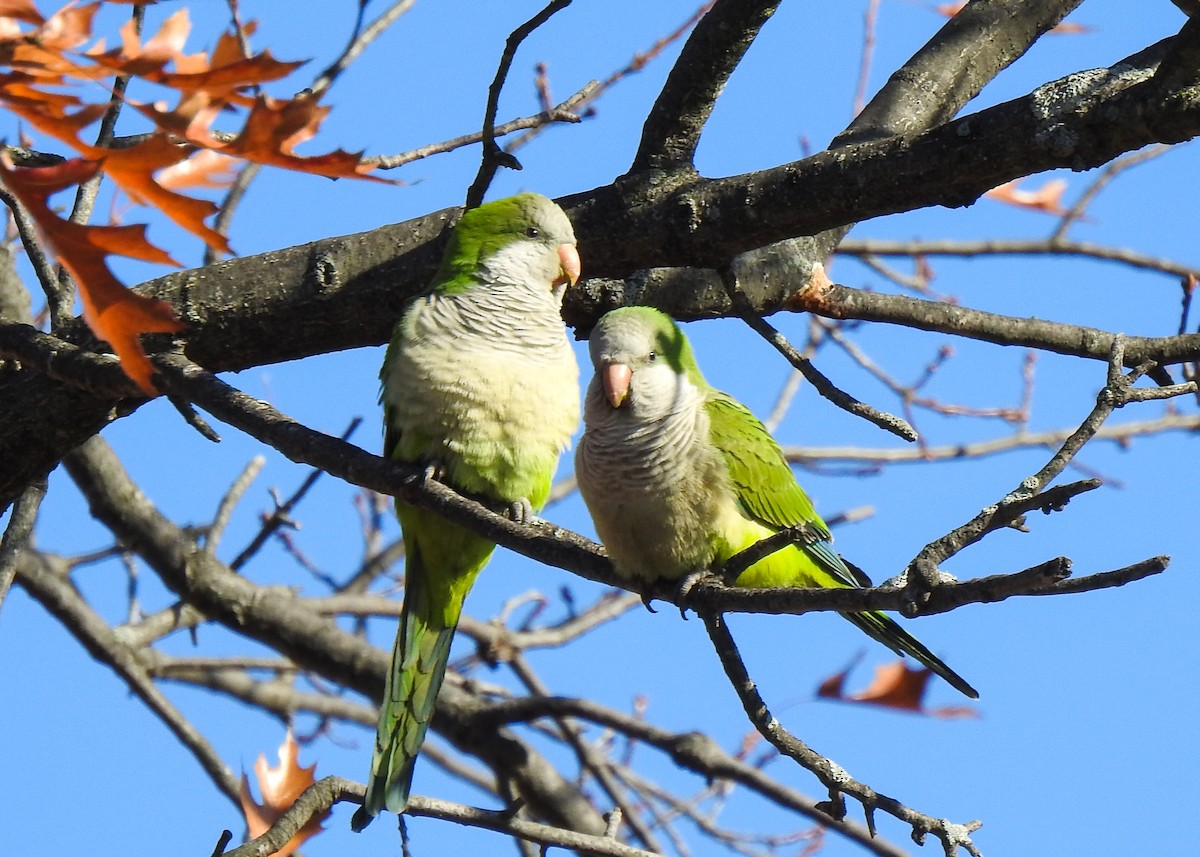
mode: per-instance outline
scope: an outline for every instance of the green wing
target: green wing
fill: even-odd
[[[830,532],[815,510],[811,501],[796,481],[780,448],[760,421],[743,405],[724,393],[712,391],[706,403],[712,441],[722,452],[740,505],[746,515],[767,527],[778,528],[806,523],[815,530],[817,540],[801,545],[803,552],[816,566],[847,587],[870,585],[864,574],[853,572],[832,548]],[[884,613],[873,611],[841,614],[867,634],[900,654],[911,655],[970,698],[978,698],[978,691]]]
[[[798,484],[779,446],[766,428],[744,405],[725,393],[711,391],[706,402],[712,442],[722,453],[739,503],[746,515],[765,526],[778,529],[805,524],[812,528],[817,539],[802,546],[804,552],[821,568],[849,587],[859,586],[860,582],[832,548],[832,535],[805,492]]]

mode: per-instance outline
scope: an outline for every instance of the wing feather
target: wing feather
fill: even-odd
[[[832,536],[827,526],[817,513],[810,499],[797,482],[781,449],[764,425],[745,406],[729,395],[719,391],[712,391],[706,401],[712,442],[722,452],[739,504],[747,516],[768,527],[779,529],[807,523],[817,538],[800,546],[819,566],[848,586],[860,586],[856,576],[850,571],[831,545]]]

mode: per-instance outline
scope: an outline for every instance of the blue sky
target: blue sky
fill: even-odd
[[[1118,590],[975,606],[910,623],[908,628],[982,691],[978,719],[943,721],[813,700],[819,681],[865,652],[852,680],[859,687],[889,654],[836,616],[734,616],[730,622],[752,674],[783,725],[866,783],[930,815],[985,822],[975,840],[985,854],[1181,852],[1192,836],[1172,820],[1191,817],[1197,803],[1194,605],[1200,596],[1194,510],[1183,483],[1200,458],[1194,438],[1178,434],[1136,440],[1129,449],[1094,442],[1080,460],[1109,483],[1054,516],[1030,516],[1031,533],[996,533],[945,566],[962,578],[1012,571],[1063,554],[1081,576],[1166,553],[1173,557],[1167,573]],[[240,833],[242,820],[161,724],[17,587],[0,609],[0,740],[1,850],[16,855],[174,853],[209,854],[223,826]],[[334,109],[310,153],[340,147],[387,155],[475,130],[505,36],[540,4],[418,3],[337,82],[326,100]],[[702,140],[697,165],[706,176],[730,175],[782,163],[823,147],[849,121],[861,50],[864,2],[784,3],[733,77]],[[622,711],[644,694],[652,721],[679,731],[705,727],[731,751],[750,729],[698,623],[666,608],[653,616],[639,609],[562,650],[534,652],[530,660],[554,693],[591,696]],[[1032,449],[966,462],[896,465],[868,475],[838,465],[797,473],[824,515],[870,505],[871,517],[836,530],[838,549],[880,581],[899,571],[927,543],[1004,495],[1043,464],[1051,450]],[[934,259],[935,288],[970,307],[1156,336],[1173,333],[1178,323],[1179,285],[1170,277],[1074,259]],[[368,229],[461,202],[478,164],[475,148],[410,165],[394,174],[408,184],[396,187],[263,172],[233,222],[232,245],[244,255]],[[307,473],[226,426],[215,446],[184,427],[170,406],[157,401],[103,432],[149,497],[178,522],[204,522],[248,459],[263,453],[268,460],[225,537],[220,556],[231,560],[252,536],[272,486],[289,493]],[[501,102],[501,119],[536,112],[531,67],[546,60],[557,99],[615,71],[693,13],[695,2],[576,1],[523,45]],[[677,47],[604,95],[594,117],[578,126],[550,128],[519,154],[525,170],[499,174],[490,197],[532,188],[553,197],[606,184],[627,169],[645,118]],[[1071,234],[1199,265],[1194,244],[1197,150],[1186,145],[1127,174],[1103,192]],[[383,349],[373,348],[245,371],[227,380],[315,428],[339,434],[355,415],[366,419],[354,442],[378,449],[377,372]],[[1069,72],[1108,64],[1176,31],[1184,19],[1170,3],[1144,4],[1134,16],[1117,0],[1090,0],[1072,18],[1090,32],[1046,37],[967,108],[996,104]],[[880,325],[861,325],[853,340],[897,378],[911,381],[946,343],[956,351],[926,390],[940,400],[978,406],[1018,403],[1024,352]],[[284,96],[303,86],[341,50],[353,19],[354,2],[275,4],[242,0],[242,15],[260,22],[254,46],[311,63],[271,91]],[[755,333],[733,319],[687,325],[708,378],[765,416],[787,376],[787,367]],[[913,212],[859,225],[856,237],[919,238],[1042,237],[1053,219],[984,200],[967,209]],[[326,477],[299,510],[298,547],[333,576],[345,579],[362,558],[354,489]],[[273,751],[283,737],[277,721],[215,695],[170,685],[166,691],[236,770]],[[535,589],[550,598],[547,618],[562,616],[561,588],[587,604],[602,590],[561,571],[500,550],[467,604],[472,615],[488,619],[511,597]],[[1104,381],[1104,365],[1040,355],[1030,429],[1072,428],[1086,415]],[[804,386],[777,432],[785,444],[895,449],[902,442],[837,409]],[[87,552],[108,544],[68,479],[58,471],[40,517],[37,546],[56,553]],[[935,32],[943,21],[924,4],[884,0],[869,91]],[[369,756],[368,731],[346,726],[304,748],[301,759],[322,774],[365,778]],[[391,824],[379,822],[357,837],[348,832],[349,808],[339,808],[307,855],[397,853]],[[80,569],[76,581],[111,622],[128,610],[125,571],[110,562]],[[1010,429],[996,421],[920,413],[916,425],[932,446],[1002,436]],[[883,409],[900,408],[892,395],[837,349],[826,349],[817,365],[842,388]],[[508,849],[494,836],[418,819],[410,824],[418,854],[464,848]],[[801,825],[735,792],[721,821],[741,830],[791,830]],[[245,570],[253,581],[319,588],[274,546]],[[422,764],[414,791],[469,803],[483,798]],[[194,4],[191,49],[209,48],[222,27],[221,3]],[[201,247],[172,227],[152,219],[151,236],[187,264],[198,264]],[[852,287],[891,288],[878,275],[848,259],[837,259],[830,276]],[[555,522],[592,534],[581,503],[574,497],[545,512]],[[702,784],[642,749],[651,774],[689,792]],[[215,628],[200,633],[205,654],[246,652],[247,644]],[[820,799],[815,778],[777,759],[768,768],[785,782]],[[144,568],[138,580],[144,610],[171,603]],[[1145,403],[1114,415],[1113,423],[1157,416],[1164,406]],[[803,340],[808,319],[774,319],[795,342]],[[1073,202],[1095,175],[1064,173]],[[880,816],[880,833],[904,846],[903,826]],[[953,690],[934,683],[932,705],[958,704]],[[862,853],[855,845],[830,838],[824,855]],[[379,621],[371,637],[389,647],[391,628]],[[195,651],[182,636],[164,647],[179,655]],[[155,21],[180,6],[165,3],[147,14]],[[158,273],[130,266],[131,282]]]

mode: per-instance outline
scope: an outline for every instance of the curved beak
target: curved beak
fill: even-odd
[[[559,276],[551,284],[556,287],[566,285],[574,285],[579,278],[581,270],[581,262],[576,246],[565,243],[558,246],[557,251],[560,262]]]
[[[629,366],[621,363],[605,364],[599,372],[606,399],[614,409],[621,407],[628,395],[632,372]]]

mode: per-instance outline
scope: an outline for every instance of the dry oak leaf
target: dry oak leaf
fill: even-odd
[[[226,237],[204,223],[205,219],[216,213],[217,207],[213,202],[183,195],[163,186],[154,174],[187,159],[194,150],[171,141],[165,132],[158,131],[130,148],[108,149],[83,143],[78,136],[80,130],[98,119],[108,108],[104,104],[82,105],[73,114],[67,111],[79,104],[74,97],[49,94],[15,81],[8,83],[0,76],[0,101],[39,130],[62,141],[101,166],[102,171],[135,202],[157,208],[181,227],[200,238],[210,247],[225,253],[231,252]]]
[[[185,93],[204,91],[213,97],[221,96],[244,106],[252,104],[251,98],[233,94],[236,90],[281,79],[304,63],[276,61],[268,51],[248,57],[243,54],[240,42],[234,33],[223,33],[212,53],[183,54],[183,47],[192,26],[185,7],[168,18],[153,37],[141,44],[132,20],[120,29],[122,46],[105,52],[101,45],[87,52],[88,58],[114,72],[135,75]],[[248,34],[255,28],[249,23],[242,30]],[[175,71],[169,72],[164,68],[173,61]]]
[[[847,668],[823,681],[816,692],[818,697],[846,702],[875,705],[944,719],[970,717],[978,717],[978,710],[971,706],[947,706],[935,708],[924,708],[923,699],[929,680],[933,674],[926,668],[911,668],[903,661],[895,661],[876,667],[874,678],[867,688],[857,693],[847,694],[844,689],[845,680],[860,658],[856,658]]]
[[[241,803],[247,822],[250,839],[264,834],[294,802],[300,794],[314,782],[315,763],[306,769],[298,765],[299,747],[289,729],[278,751],[279,765],[273,769],[268,764],[264,754],[260,754],[253,767],[263,801],[262,806],[255,802],[250,792],[248,778],[243,773],[240,792]],[[312,817],[276,855],[280,857],[288,857],[305,841],[323,830],[322,822],[329,814],[327,809],[322,815]]]
[[[162,184],[161,175],[155,176],[156,172],[177,166],[188,160],[191,149],[174,143],[163,132],[159,132],[130,148],[113,150],[87,147],[86,153],[102,163],[103,172],[109,177],[137,203],[157,208],[178,225],[205,241],[211,248],[227,253],[231,252],[227,238],[207,225],[204,220],[217,212],[218,206],[213,202],[180,194]]]
[[[1062,204],[1062,198],[1067,187],[1067,181],[1062,178],[1048,181],[1036,190],[1023,190],[1017,186],[1021,180],[1013,180],[986,192],[983,196],[1008,204],[1056,215],[1064,215],[1066,211]]]
[[[52,79],[68,74],[86,78],[95,76],[63,53],[80,46],[91,38],[92,21],[100,3],[80,5],[69,4],[48,18],[43,17],[32,3],[15,0],[0,0],[0,64],[21,68],[35,76]],[[20,22],[34,25],[35,29],[23,32]]]
[[[48,199],[54,192],[87,180],[101,168],[100,161],[73,159],[52,166],[32,168],[15,167],[7,153],[0,152],[0,171],[4,184],[30,214],[60,263],[72,274],[78,287],[85,321],[96,336],[109,344],[120,359],[122,367],[147,396],[159,395],[151,379],[155,372],[139,340],[141,333],[181,331],[185,327],[168,303],[139,295],[123,286],[108,267],[107,257],[112,254],[163,264],[178,265],[167,253],[151,244],[145,237],[146,225],[114,226],[91,226],[64,220],[49,207]]]
[[[192,187],[199,188],[224,188],[230,186],[236,177],[233,159],[208,149],[202,149],[190,158],[165,168],[157,173],[156,180],[161,187],[173,190]]]
[[[340,177],[362,178],[389,183],[395,182],[366,174],[375,165],[362,163],[361,153],[351,153],[340,149],[323,155],[303,156],[294,153],[295,147],[314,136],[319,125],[332,108],[319,106],[316,98],[302,93],[293,99],[281,101],[265,95],[258,96],[242,131],[231,143],[210,146],[223,154],[238,156],[258,163],[335,178]]]

